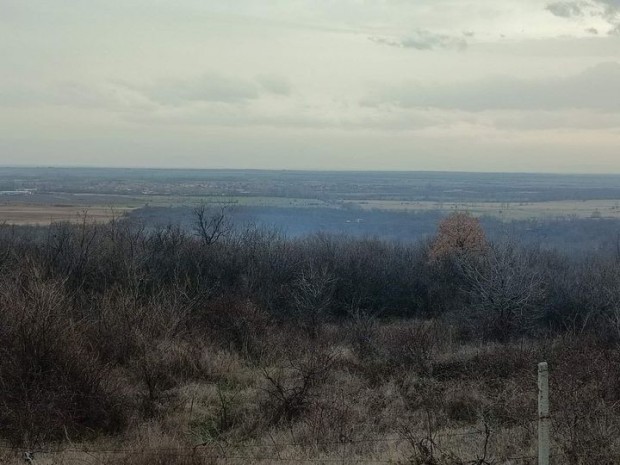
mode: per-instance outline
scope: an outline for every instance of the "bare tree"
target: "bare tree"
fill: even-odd
[[[485,335],[504,340],[514,334],[528,332],[541,317],[543,308],[542,301],[545,296],[544,276],[537,271],[532,262],[523,250],[509,242],[491,247],[489,253],[484,256],[482,260],[462,260],[460,264],[466,283],[466,292],[470,297],[473,307],[472,321],[475,326],[482,325],[481,329]]]
[[[598,258],[584,263],[578,273],[571,291],[575,294],[579,307],[572,316],[573,324],[573,330],[583,333],[587,330],[595,330],[599,337],[609,338],[615,340],[620,340],[620,268],[614,259]]]
[[[306,271],[302,272],[295,284],[295,288],[293,292],[294,305],[294,309],[300,325],[308,334],[312,338],[318,338],[321,332],[328,311],[333,299],[334,285],[336,280],[332,273],[325,267],[317,268],[311,265]]]
[[[232,225],[229,214],[229,206],[225,205],[216,207],[208,205],[203,203],[193,210],[194,220],[194,231],[197,236],[201,238],[205,245],[209,246],[215,243],[219,240],[228,236],[232,229]]]

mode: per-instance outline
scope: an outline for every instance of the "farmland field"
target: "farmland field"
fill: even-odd
[[[475,216],[491,217],[507,222],[515,220],[572,218],[613,219],[620,219],[620,200],[609,199],[576,201],[567,200],[529,202],[459,202],[388,200],[367,199],[348,201],[330,201],[318,199],[309,199],[253,196],[140,196],[65,194],[61,195],[31,195],[26,198],[4,198],[0,203],[0,222],[19,225],[30,224],[48,224],[52,222],[63,221],[75,222],[84,220],[84,214],[89,221],[106,221],[146,206],[155,207],[191,207],[203,203],[214,205],[249,208],[320,209],[333,209],[351,212],[356,210],[401,213],[466,211]]]
[[[62,205],[55,205],[5,204],[0,204],[0,223],[19,225],[46,225],[55,222],[80,222],[85,219],[89,222],[105,222],[121,215],[129,209],[125,208],[114,208],[94,205],[88,206]]]
[[[240,171],[218,171],[79,169],[1,168],[0,173],[0,222],[11,224],[48,224],[54,221],[78,221],[87,211],[87,217],[98,222],[147,207],[167,208],[192,207],[202,203],[233,206],[245,209],[297,209],[302,216],[304,210],[342,211],[342,221],[356,221],[355,211],[401,213],[466,211],[476,216],[495,218],[505,222],[531,220],[572,219],[620,219],[620,176],[586,176],[531,174],[348,172]]]
[[[195,206],[205,203],[212,205],[222,205],[242,207],[301,208],[336,208],[339,204],[309,199],[292,199],[276,197],[242,197],[188,196],[143,196],[64,194],[53,194],[55,195],[36,194],[25,197],[8,197],[0,198],[0,223],[20,225],[42,225],[60,221],[81,222],[86,217],[88,221],[102,222],[121,216],[126,213],[146,206],[161,207]]]
[[[445,202],[411,201],[365,200],[354,203],[367,210],[381,210],[414,212],[434,210],[444,212],[457,211],[466,211],[476,216],[490,216],[505,220],[520,220],[534,218],[549,218],[566,217],[589,218],[602,218],[615,219],[620,218],[620,200],[587,200],[579,201],[571,200],[511,203],[507,202]]]

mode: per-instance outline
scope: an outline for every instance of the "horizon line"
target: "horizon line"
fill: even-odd
[[[620,171],[614,172],[589,172],[567,171],[498,171],[456,170],[404,169],[400,170],[394,169],[355,169],[333,168],[329,169],[311,168],[230,168],[222,167],[214,168],[177,166],[173,167],[141,166],[98,165],[28,164],[0,164],[0,169],[60,169],[127,170],[136,171],[140,170],[159,171],[209,171],[266,172],[335,173],[443,173],[466,174],[491,174],[540,175],[575,176],[620,176]]]

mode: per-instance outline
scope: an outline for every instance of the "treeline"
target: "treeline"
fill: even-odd
[[[316,234],[302,238],[290,239],[274,231],[252,227],[237,229],[224,217],[214,222],[223,212],[202,217],[203,228],[188,229],[172,225],[148,230],[122,221],[114,221],[106,225],[60,223],[45,227],[21,227],[3,226],[0,230],[0,269],[4,280],[24,280],[58,281],[76,302],[87,304],[111,292],[127,292],[143,300],[165,295],[178,295],[190,300],[195,312],[219,299],[233,299],[250,302],[272,317],[287,320],[303,318],[304,314],[321,311],[321,320],[330,321],[346,318],[352,313],[363,311],[381,318],[421,318],[442,316],[460,319],[464,329],[495,317],[511,327],[507,335],[490,334],[487,328],[473,328],[479,337],[510,337],[549,331],[594,331],[620,337],[620,255],[616,253],[571,256],[524,246],[510,239],[489,244],[488,253],[474,257],[456,251],[439,261],[430,259],[433,239],[408,244],[336,235]]]

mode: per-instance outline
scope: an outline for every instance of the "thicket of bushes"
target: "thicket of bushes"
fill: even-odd
[[[99,298],[112,290],[133,295],[143,301],[175,291],[199,305],[225,296],[248,300],[276,318],[290,318],[309,312],[301,307],[308,306],[322,313],[322,318],[342,318],[360,309],[385,317],[428,317],[450,312],[467,314],[509,306],[508,313],[533,318],[524,329],[521,324],[515,331],[533,331],[541,328],[590,330],[614,324],[620,304],[620,257],[613,255],[592,255],[585,258],[521,247],[515,242],[494,244],[482,261],[456,256],[438,262],[429,259],[430,242],[407,245],[371,239],[356,239],[318,234],[302,239],[289,240],[271,231],[256,229],[230,232],[214,244],[206,244],[201,237],[175,226],[148,231],[119,222],[106,225],[80,225],[56,224],[46,228],[18,228],[5,226],[0,229],[0,269],[5,277],[32,274],[28,267],[37,269],[37,275],[42,281],[59,280],[73,298],[83,301]]]
[[[420,379],[473,381],[472,376],[508,377],[530,368],[542,354],[567,365],[566,354],[580,354],[593,346],[592,353],[603,353],[620,342],[620,264],[616,257],[593,256],[583,260],[520,247],[514,243],[490,244],[483,253],[448,253],[433,259],[431,242],[410,245],[319,235],[292,241],[266,230],[226,231],[211,241],[209,227],[223,227],[207,221],[197,235],[174,226],[148,231],[117,220],[105,225],[55,224],[47,228],[0,228],[0,436],[16,445],[66,439],[77,440],[118,433],[145,419],[156,418],[174,403],[174,386],[194,380],[218,382],[225,367],[214,347],[236,353],[251,366],[264,367],[265,395],[256,423],[246,421],[240,434],[247,435],[259,424],[290,422],[313,410],[333,367],[349,363],[325,349],[343,342],[355,353],[355,370],[377,386],[403,367]],[[561,351],[542,344],[533,352],[496,352],[478,367],[456,361],[438,363],[432,356],[445,341],[508,343],[526,338],[544,341],[554,337],[592,341],[578,349],[568,342]],[[447,418],[466,420],[479,414],[475,399],[453,399],[445,407]],[[241,413],[226,409],[226,397],[220,397],[221,414],[209,428],[210,434],[226,434]],[[604,384],[603,407],[620,399],[614,376],[596,381]],[[423,392],[417,381],[405,377],[397,380],[404,399],[409,391]],[[393,319],[429,320],[427,324],[387,324]],[[602,356],[591,369],[614,365]],[[286,362],[287,370],[274,372],[266,368]],[[507,413],[495,412],[497,417],[513,418]]]

